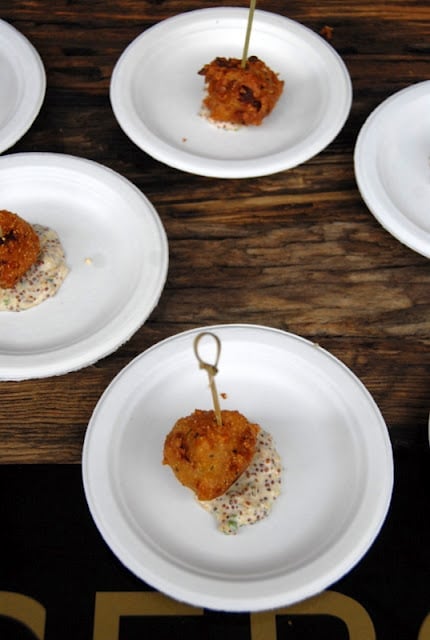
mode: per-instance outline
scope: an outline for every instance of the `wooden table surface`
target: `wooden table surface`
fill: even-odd
[[[333,28],[331,43],[344,60],[352,78],[354,95],[351,113],[342,131],[326,149],[297,168],[266,177],[230,180],[199,177],[165,166],[140,150],[126,137],[115,120],[109,101],[109,86],[112,69],[123,49],[147,27],[183,11],[218,5],[248,6],[236,0],[202,3],[192,0],[0,0],[0,16],[28,37],[40,53],[47,73],[47,92],[41,111],[30,130],[7,153],[39,151],[66,153],[94,160],[119,172],[145,193],[158,211],[169,239],[170,263],[166,285],[158,305],[142,328],[115,353],[80,371],[42,380],[0,381],[0,463],[79,463],[86,427],[98,398],[116,374],[147,347],[186,329],[220,323],[254,323],[284,329],[319,343],[349,366],[369,389],[385,418],[394,447],[427,446],[430,362],[430,273],[428,260],[400,243],[381,227],[363,202],[354,179],[353,152],[358,132],[371,111],[391,94],[414,83],[428,79],[430,70],[430,6],[427,0],[369,1],[264,0],[258,7],[290,17],[318,33],[326,26]]]

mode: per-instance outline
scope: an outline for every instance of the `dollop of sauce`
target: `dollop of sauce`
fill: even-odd
[[[33,227],[39,237],[41,250],[38,260],[30,268],[20,281],[13,288],[5,289],[0,289],[0,311],[21,311],[38,305],[50,297],[54,296],[63,282],[69,271],[66,263],[64,251],[58,235],[53,229],[34,223]]]
[[[226,534],[236,534],[241,526],[257,523],[268,516],[276,499],[280,495],[282,479],[282,466],[280,457],[275,448],[272,436],[261,428],[257,438],[256,450],[252,461],[246,470],[224,494],[210,501],[198,501],[203,508],[214,515],[219,530]]]

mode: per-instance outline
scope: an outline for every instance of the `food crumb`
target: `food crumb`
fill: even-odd
[[[327,25],[325,25],[320,31],[320,35],[324,37],[327,41],[331,41],[333,37],[333,31],[334,31],[333,27],[331,27]]]
[[[91,265],[93,262],[92,258],[88,257],[86,257],[84,261],[86,265]]]

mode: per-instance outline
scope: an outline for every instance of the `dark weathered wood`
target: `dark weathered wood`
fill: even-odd
[[[430,53],[430,6],[427,0],[401,2],[333,0],[317,3],[310,0],[267,0],[258,7],[292,17],[319,33],[326,25],[333,29],[331,42],[348,65],[354,88],[354,104],[345,127],[327,149],[300,167],[271,176],[248,180],[219,180],[190,175],[163,165],[143,153],[124,135],[115,120],[109,102],[109,83],[113,67],[123,48],[145,28],[176,13],[209,6],[192,0],[153,2],[142,0],[8,0],[0,0],[0,15],[27,36],[38,49],[47,71],[47,96],[35,124],[10,151],[56,151],[86,157],[105,164],[130,179],[152,200],[164,223],[170,242],[170,269],[165,291],[147,323],[118,351],[86,369],[51,379],[0,383],[0,462],[79,462],[85,430],[95,404],[108,383],[136,355],[159,340],[186,329],[214,323],[247,322],[279,327],[316,341],[344,361],[363,380],[382,410],[395,446],[425,445],[429,406],[430,348],[430,274],[428,260],[403,246],[378,224],[362,201],[354,179],[353,154],[357,133],[372,109],[397,90],[428,78]],[[248,4],[236,1],[215,3],[242,6]]]

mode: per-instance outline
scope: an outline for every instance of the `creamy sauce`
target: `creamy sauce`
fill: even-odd
[[[280,457],[274,446],[272,436],[261,429],[258,435],[255,455],[249,467],[223,495],[209,501],[199,501],[200,505],[207,511],[212,513],[217,521],[218,529],[226,534],[236,534],[241,526],[253,524],[267,517],[270,512],[274,502],[281,492],[282,468]]]
[[[69,270],[66,264],[64,251],[56,231],[35,223],[33,227],[39,237],[41,250],[37,261],[13,288],[5,289],[0,288],[0,311],[21,311],[40,304],[48,298],[54,296],[63,282]]]

